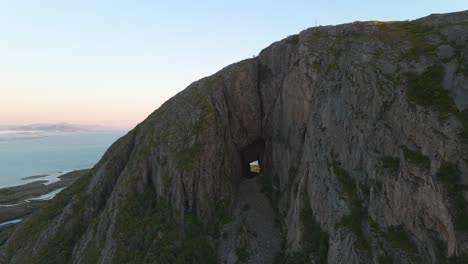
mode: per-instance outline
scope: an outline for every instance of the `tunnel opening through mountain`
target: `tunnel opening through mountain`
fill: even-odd
[[[265,147],[265,143],[263,139],[258,139],[252,143],[242,150],[241,155],[242,155],[243,177],[249,179],[257,177],[261,172],[262,163],[263,155]]]

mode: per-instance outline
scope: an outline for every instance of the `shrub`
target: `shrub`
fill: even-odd
[[[462,138],[466,141],[468,141],[468,109],[463,110],[465,111],[459,112],[456,115],[456,116],[460,122],[461,122],[463,126],[463,130],[461,134]]]
[[[261,185],[261,191],[267,196],[270,201],[272,206],[276,213],[277,213],[279,200],[280,198],[280,192],[273,187],[273,181],[272,177],[265,175],[261,172],[258,177]]]
[[[402,59],[411,60],[417,60],[422,55],[426,55],[435,52],[436,46],[427,41],[426,37],[431,33],[436,33],[433,27],[416,22],[402,22],[397,24],[396,31],[399,31],[401,33],[401,37],[406,39],[410,41],[412,45],[412,48],[406,52],[401,55]]]
[[[336,163],[334,163],[333,168],[337,178],[339,185],[341,191],[345,193],[348,199],[350,206],[351,213],[347,215],[343,216],[339,223],[337,223],[337,227],[342,226],[348,227],[352,231],[356,238],[355,244],[356,248],[366,251],[370,251],[370,246],[369,242],[366,238],[363,229],[362,223],[367,216],[367,214],[362,206],[362,203],[357,192],[356,187],[356,183],[351,177],[347,171],[342,168]]]
[[[384,238],[392,244],[393,246],[398,248],[404,251],[409,257],[413,259],[417,258],[417,249],[413,242],[410,240],[408,235],[402,226],[400,225],[401,226],[396,226],[388,228],[387,232],[384,233]]]
[[[385,169],[387,169],[393,173],[398,172],[399,168],[399,164],[400,162],[399,158],[395,157],[388,156],[384,156],[381,160],[382,160],[382,167]]]
[[[238,257],[238,263],[242,263],[246,262],[252,253],[247,249],[246,245],[244,245],[236,249],[236,254]]]
[[[468,253],[466,252],[460,254],[460,251],[458,256],[454,256],[448,257],[446,256],[447,248],[445,243],[441,240],[437,240],[436,243],[437,249],[436,251],[437,263],[442,264],[464,264],[468,263]]]
[[[302,243],[302,251],[291,254],[286,256],[282,253],[277,254],[274,260],[274,264],[291,264],[314,263],[327,263],[328,247],[329,249],[328,239],[328,235],[320,226],[315,220],[312,210],[307,205],[301,212],[301,222],[303,226]]]
[[[448,258],[449,259],[445,262],[448,264],[467,264],[468,262],[468,253],[466,253],[464,254],[459,256],[455,256]]]
[[[214,238],[218,239],[221,235],[223,226],[228,223],[232,221],[230,210],[230,202],[231,202],[229,197],[225,197],[224,199],[220,199],[215,202],[215,215],[217,216],[217,220],[214,225],[212,234]],[[227,233],[223,233],[223,237],[225,234],[227,238]]]
[[[414,151],[410,150],[407,146],[402,146],[403,153],[406,160],[416,165],[421,168],[426,169],[430,169],[430,167],[431,163],[429,158],[421,153],[422,152]]]
[[[408,82],[408,86],[406,93],[408,99],[421,106],[430,108],[444,115],[459,112],[453,100],[450,96],[448,91],[443,88],[444,68],[440,65],[436,65],[427,68],[421,75],[414,72],[407,72],[404,74]]]
[[[370,250],[370,245],[369,241],[365,236],[363,228],[363,222],[367,215],[363,210],[358,210],[357,208],[353,208],[350,214],[343,216],[337,226],[341,226],[348,227],[354,235],[356,239],[355,243],[355,247],[358,249],[363,250],[367,252]]]
[[[288,37],[287,36],[286,42],[287,44],[292,45],[298,45],[299,41],[299,37],[298,34],[294,34],[296,35],[292,35]]]
[[[468,110],[459,111],[454,101],[447,90],[443,89],[444,68],[440,65],[436,65],[427,68],[421,75],[414,72],[408,72],[404,73],[408,83],[406,94],[409,100],[421,106],[430,108],[435,111],[439,112],[444,117],[452,114],[463,124],[463,131],[461,135],[464,139],[468,141]]]
[[[442,161],[440,166],[436,174],[438,177],[440,179],[447,185],[448,189],[451,194],[455,194],[459,191],[460,187],[459,184],[460,180],[461,172],[456,164],[445,161]]]
[[[463,194],[463,190],[462,185],[460,181],[461,172],[457,164],[451,163],[446,161],[442,161],[440,166],[436,174],[438,177],[445,185],[451,200],[455,208],[454,216],[455,228],[462,231],[468,231],[468,221],[465,220],[468,219],[468,213],[466,212],[467,204]]]
[[[332,167],[337,178],[340,189],[347,197],[351,207],[361,207],[361,202],[359,198],[358,194],[356,190],[356,185],[355,181],[351,178],[348,172],[341,167],[336,163],[334,163]]]
[[[461,65],[459,69],[459,72],[460,70],[462,74],[467,78],[468,78],[468,63],[465,63]]]
[[[313,259],[315,260],[315,263],[326,263],[328,251],[328,235],[315,220],[313,213],[311,208],[306,205],[301,214],[301,221],[304,227],[304,231],[302,239],[304,251],[308,256],[313,255]]]
[[[378,257],[378,263],[381,264],[392,264],[394,263],[394,259],[392,255],[384,254],[386,255],[382,255]]]
[[[184,219],[178,219],[178,214],[167,204],[159,199],[153,190],[147,190],[142,193],[137,192],[136,187],[136,177],[131,177],[128,186],[129,189],[123,207],[119,208],[117,215],[115,228],[113,236],[116,243],[116,252],[113,258],[113,263],[204,263],[215,263],[215,259],[212,253],[211,247],[206,239],[207,233],[204,227],[194,216],[187,212],[184,215]]]
[[[417,255],[417,248],[413,242],[409,238],[408,234],[401,225],[388,228],[385,232],[381,230],[378,224],[375,221],[371,220],[370,221],[371,230],[376,234],[377,234],[392,244],[392,246],[401,249],[407,256],[413,260],[418,260],[419,258]],[[386,253],[378,257],[378,263],[381,264],[394,263],[394,259],[392,255]]]

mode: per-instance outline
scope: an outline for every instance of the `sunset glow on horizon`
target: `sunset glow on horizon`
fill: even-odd
[[[252,2],[244,0],[227,3],[216,1],[193,2],[185,1],[168,2],[150,1],[31,1],[21,0],[0,2],[0,109],[0,125],[10,125],[63,122],[87,125],[100,125],[118,128],[132,128],[143,120],[164,102],[194,81],[214,73],[227,65],[257,54],[271,43],[314,25],[316,18],[321,25],[345,23],[360,20],[398,20],[413,19],[433,13],[451,12],[468,9],[465,1],[455,1],[448,7],[444,1],[423,1],[424,4],[398,0],[384,3],[372,1],[303,1],[274,3],[265,0]]]

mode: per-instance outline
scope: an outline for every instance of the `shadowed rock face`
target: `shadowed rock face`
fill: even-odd
[[[285,237],[285,259],[311,263],[324,255],[329,263],[373,263],[393,260],[397,263],[443,263],[450,255],[461,259],[468,250],[466,214],[466,185],[468,181],[467,115],[468,81],[468,12],[434,15],[411,22],[357,22],[350,24],[312,28],[273,44],[254,58],[228,66],[212,76],[197,81],[168,101],[134,129],[114,144],[89,174],[59,196],[46,208],[21,225],[1,250],[1,263],[117,263],[134,262],[179,263],[190,262],[208,263],[214,259],[202,259],[197,253],[215,252],[221,238],[216,234],[228,220],[237,194],[237,188],[251,161],[258,160],[266,177]],[[314,219],[328,237],[326,245],[311,244],[317,232],[308,232]]]

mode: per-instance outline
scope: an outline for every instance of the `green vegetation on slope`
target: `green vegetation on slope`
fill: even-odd
[[[183,171],[192,171],[194,163],[196,158],[202,153],[203,149],[203,144],[198,138],[195,143],[191,144],[190,139],[189,132],[184,132],[179,144],[177,152],[175,156],[177,161],[177,167]]]
[[[348,227],[356,237],[355,247],[367,253],[370,253],[370,239],[365,235],[363,223],[368,217],[357,192],[356,182],[351,177],[348,172],[341,167],[336,162],[332,166],[338,181],[340,189],[347,197],[351,212],[350,214],[344,216],[336,226],[341,226]],[[385,232],[382,231],[376,223],[370,220],[371,226],[371,230],[378,234],[391,243],[395,247],[400,249],[409,257],[414,260],[417,260],[417,248],[411,240],[406,232],[401,226],[391,227]],[[385,167],[391,170],[397,170],[399,167],[399,161],[397,158],[385,157],[382,161]],[[419,153],[409,152],[410,159],[418,164],[426,164],[425,159],[420,157]],[[387,254],[379,257],[379,263],[391,263],[393,260],[393,256]]]
[[[388,156],[384,156],[381,160],[382,162],[382,166],[383,168],[388,170],[393,173],[394,173],[398,172],[400,164],[400,162],[399,158],[395,157]]]
[[[465,254],[458,256],[453,256],[448,258],[444,260],[446,262],[441,262],[441,264],[467,264],[468,262],[468,255],[466,252]]]
[[[138,193],[136,189],[136,180],[134,176],[129,182],[129,189],[123,206],[118,212],[114,235],[117,246],[115,254],[112,263],[197,263],[201,264],[210,263],[215,263],[215,259],[212,253],[212,249],[208,243],[206,231],[202,225],[195,217],[188,213],[185,214],[183,221],[179,219],[181,214],[176,212],[167,204],[159,199],[153,190],[147,190],[142,193]]]
[[[448,257],[446,256],[447,252],[447,248],[445,243],[441,240],[438,240],[436,246],[437,244],[437,252],[436,250],[437,262],[439,264],[467,264],[468,262],[468,253],[462,253],[461,255]]]
[[[442,65],[435,65],[427,68],[424,72],[420,74],[413,72],[408,72],[404,73],[408,83],[406,94],[409,100],[423,107],[427,107],[441,114],[443,118],[447,117],[449,115],[454,115],[462,124],[464,129],[461,135],[465,140],[468,140],[468,110],[459,111],[450,95],[448,91],[443,88],[444,69]]]
[[[316,263],[327,263],[328,247],[328,235],[320,226],[316,221],[311,208],[307,204],[301,213],[301,219],[303,226],[303,232],[302,243],[304,255],[309,259],[309,263],[313,262]]]
[[[362,203],[357,192],[356,186],[356,182],[352,179],[348,172],[341,167],[335,162],[332,167],[335,174],[337,178],[340,189],[347,197],[351,212],[350,214],[344,216],[337,225],[337,227],[341,226],[348,227],[352,231],[356,238],[355,245],[356,248],[367,252],[370,250],[370,245],[369,241],[365,236],[363,228],[363,222],[367,217],[367,213],[362,206]]]
[[[293,264],[312,263],[323,264],[327,263],[328,247],[329,249],[328,238],[328,234],[320,226],[315,220],[315,218],[311,209],[307,204],[301,212],[301,221],[303,226],[302,243],[302,249],[300,252],[296,252],[287,256],[278,256],[275,260],[275,264]]]
[[[418,22],[401,22],[396,24],[394,31],[399,33],[401,37],[400,40],[403,39],[409,40],[412,46],[410,50],[402,54],[402,59],[411,60],[416,60],[422,55],[427,55],[432,53],[436,50],[436,46],[430,43],[426,38],[431,34],[438,34],[435,28],[428,25],[425,25]]]
[[[297,34],[293,35],[291,35],[286,39],[286,43],[292,45],[298,45],[299,41],[299,35]]]
[[[383,237],[388,241],[395,247],[400,249],[404,251],[406,255],[410,257],[411,259],[416,260],[417,258],[417,249],[414,243],[410,240],[408,235],[407,233],[402,226],[396,226],[392,227],[389,227],[385,233],[383,233]]]
[[[428,107],[444,115],[451,113],[457,113],[458,111],[453,100],[450,96],[447,90],[443,88],[444,69],[442,65],[435,65],[427,68],[421,75],[414,72],[407,72],[404,74],[408,83],[408,87],[406,93],[409,99],[419,105],[424,107]]]
[[[218,200],[215,203],[215,214],[217,217],[217,219],[214,225],[213,232],[212,234],[214,238],[219,239],[221,235],[222,227],[226,224],[232,221],[232,218],[229,211],[230,205],[231,200],[230,197],[226,197],[226,198]],[[227,233],[223,233],[223,235],[227,235]]]
[[[82,176],[71,185],[60,193],[52,200],[42,208],[23,224],[19,226],[14,239],[5,250],[7,258],[13,254],[15,250],[27,241],[32,241],[38,236],[40,232],[44,230],[49,223],[53,222],[53,219],[58,216],[75,196],[78,201],[72,209],[74,212],[81,209],[87,201],[84,191],[92,175],[89,171],[87,174]],[[86,227],[73,215],[64,219],[65,223],[62,228],[49,238],[48,243],[43,245],[30,261],[29,264],[39,264],[44,263],[52,264],[67,263],[71,257],[73,246],[83,233]]]
[[[388,254],[384,254],[384,255],[379,256],[377,260],[378,260],[378,264],[394,264],[394,260],[393,256]]]
[[[429,158],[421,153],[422,152],[414,151],[410,150],[407,146],[402,146],[403,153],[406,160],[411,163],[414,164],[419,167],[425,169],[430,169],[430,167],[431,163]]]
[[[8,226],[6,227],[1,227],[0,230],[0,247],[4,244],[11,235],[15,229],[15,227],[13,226]]]
[[[175,156],[178,168],[183,171],[191,171],[197,158],[203,153],[204,142],[205,136],[206,138],[205,131],[210,127],[210,120],[214,120],[213,116],[215,112],[209,102],[209,93],[218,85],[221,80],[217,77],[213,77],[205,82],[207,87],[203,93],[199,94],[192,100],[193,104],[193,109],[199,109],[198,119],[189,127],[181,127],[177,145],[175,152]]]
[[[459,70],[461,71],[464,76],[468,78],[468,63],[465,62],[465,63],[461,65]]]
[[[410,237],[406,231],[401,225],[388,227],[385,232],[381,230],[378,224],[374,221],[370,220],[371,229],[374,234],[378,235],[386,241],[390,243],[392,247],[400,250],[404,252],[406,256],[415,261],[419,261],[419,259],[416,245],[410,240]],[[378,257],[379,264],[393,263],[394,257],[390,252],[386,252],[386,253]]]
[[[464,129],[461,134],[465,141],[468,141],[468,109],[466,109],[463,111],[458,113],[457,116],[459,120],[462,124]]]
[[[348,172],[335,162],[333,165],[333,169],[337,179],[341,191],[344,192],[348,199],[348,201],[352,208],[360,208],[361,206],[361,202],[358,194],[356,188],[356,182],[351,177]]]
[[[261,173],[258,176],[261,186],[261,190],[269,199],[275,212],[278,213],[278,206],[280,195],[279,191],[274,188],[273,184],[273,180],[271,176],[263,175],[265,174]]]
[[[16,204],[8,207],[0,207],[0,222],[4,222],[20,218],[23,220],[49,202],[45,200],[32,200],[26,203],[25,200],[46,194],[63,187],[66,187],[73,183],[76,179],[85,174],[90,170],[88,168],[83,170],[78,170],[70,172],[60,176],[60,181],[47,185],[42,184],[42,181],[39,181],[22,185],[0,189],[0,204]],[[0,245],[4,243],[8,237],[18,225],[12,225],[6,231],[4,226],[0,228]]]
[[[366,32],[366,28],[369,27],[369,23],[354,22],[353,25],[357,30],[346,32],[339,34],[329,34],[325,31],[320,31],[320,28],[315,30],[304,43],[311,48],[324,41],[329,45],[339,49],[334,49],[337,57],[345,50],[350,48],[354,41],[359,40],[369,42],[376,43],[378,52],[385,54],[386,48],[391,48],[393,52],[399,56],[401,60],[410,61],[416,61],[422,56],[434,55],[437,47],[430,40],[430,36],[440,36],[438,28],[413,21],[409,22],[373,22],[371,26],[378,26],[378,30],[370,32]],[[327,41],[327,38],[335,41],[333,42]],[[401,49],[407,45],[408,49]],[[383,50],[378,49],[383,48]]]
[[[453,203],[454,209],[454,222],[456,230],[464,231],[468,231],[468,221],[467,204],[463,194],[463,187],[460,181],[461,174],[462,174],[457,164],[451,163],[446,161],[442,161],[437,173],[438,178],[443,182]]]

